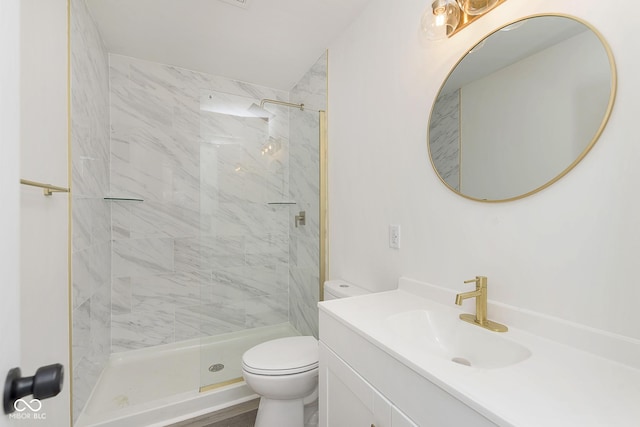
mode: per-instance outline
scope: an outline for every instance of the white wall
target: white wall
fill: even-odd
[[[65,368],[65,381],[62,393],[57,397],[43,401],[42,412],[50,425],[63,426],[69,424],[69,395],[70,387],[68,315],[68,195],[63,193],[44,198],[41,189],[21,186],[21,330],[22,334],[21,365],[23,375],[33,375],[38,367],[54,363],[62,363]],[[21,178],[68,187],[67,77],[67,0],[21,0],[21,122],[21,151],[20,156]],[[33,425],[42,425],[42,420],[31,420]],[[21,425],[30,425],[28,420],[20,420]]]
[[[3,382],[9,370],[20,365],[20,326],[15,323],[20,314],[19,299],[19,276],[18,259],[19,234],[18,230],[19,220],[19,164],[15,161],[19,152],[19,109],[15,107],[19,102],[19,20],[20,4],[18,0],[0,0],[0,51],[4,57],[0,70],[0,198],[3,202],[3,208],[0,214],[2,222],[0,229],[0,277],[2,277],[2,292],[0,300],[0,336],[2,340],[2,348],[0,352],[0,378]],[[9,418],[2,413],[0,417],[0,427],[9,426]]]
[[[640,253],[640,200],[637,196],[640,169],[637,165],[640,154],[636,128],[640,84],[636,71],[640,65],[638,38],[629,36],[637,31],[633,14],[606,13],[597,0],[550,1],[510,0],[445,42],[422,42],[418,33],[420,15],[429,2],[414,0],[373,0],[356,22],[329,47],[329,80],[330,278],[340,277],[376,291],[394,288],[400,274],[455,289],[469,289],[461,282],[476,275],[488,275],[490,299],[555,316],[639,339],[640,329],[633,316],[640,301],[637,266]],[[593,150],[573,171],[551,187],[526,199],[507,203],[487,204],[464,199],[444,187],[432,170],[427,153],[426,134],[430,107],[448,71],[469,47],[500,25],[525,16],[545,12],[569,13],[592,23],[608,40],[617,63],[619,83],[616,103],[607,127]],[[388,249],[388,224],[402,225],[401,250]],[[616,4],[632,7],[636,4],[626,0]]]

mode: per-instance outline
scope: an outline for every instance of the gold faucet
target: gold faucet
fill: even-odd
[[[508,330],[507,326],[491,321],[487,319],[487,277],[483,276],[478,276],[474,279],[464,281],[464,283],[470,283],[475,282],[476,286],[475,291],[471,291],[459,294],[456,295],[455,303],[462,306],[462,302],[466,299],[476,297],[476,312],[475,316],[471,314],[461,314],[460,319],[492,331],[499,332],[505,332]]]

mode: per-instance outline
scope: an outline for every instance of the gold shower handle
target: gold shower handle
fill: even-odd
[[[294,217],[294,221],[296,229],[299,225],[305,226],[303,225],[306,225],[306,212],[304,211],[300,211],[299,214]]]

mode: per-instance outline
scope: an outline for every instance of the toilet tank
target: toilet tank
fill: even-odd
[[[370,292],[362,288],[356,286],[347,282],[337,279],[339,280],[333,280],[325,281],[324,286],[324,301],[330,300],[349,297],[353,296],[362,295],[370,293]]]

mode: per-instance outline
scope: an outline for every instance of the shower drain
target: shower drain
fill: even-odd
[[[211,372],[218,372],[224,369],[224,364],[218,363],[219,364],[214,364],[209,367],[208,370]]]

